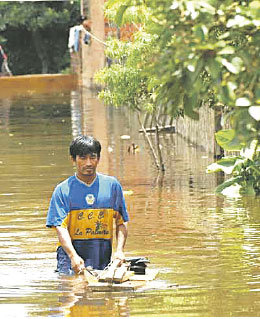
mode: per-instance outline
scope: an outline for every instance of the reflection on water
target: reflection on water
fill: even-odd
[[[140,316],[258,316],[260,312],[260,234],[260,199],[251,198],[231,199],[214,196],[218,176],[205,174],[205,167],[213,161],[212,157],[174,134],[165,134],[161,140],[166,159],[166,172],[162,177],[155,168],[141,134],[138,133],[138,123],[134,115],[124,109],[105,108],[89,91],[73,91],[64,93],[35,95],[0,100],[0,230],[0,309],[10,316]],[[156,281],[150,284],[149,289],[135,292],[99,293],[89,291],[81,277],[59,277],[54,271],[56,265],[55,254],[56,236],[54,231],[45,229],[46,212],[51,194],[56,184],[74,173],[68,154],[68,146],[72,137],[82,133],[92,134],[102,141],[100,171],[117,176],[125,189],[134,193],[126,197],[131,220],[126,251],[128,256],[144,255],[152,261],[150,267],[161,269]],[[138,144],[138,151],[134,153],[127,150],[132,143]],[[129,135],[131,139],[122,139],[121,135]]]

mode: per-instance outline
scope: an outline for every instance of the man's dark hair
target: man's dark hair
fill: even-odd
[[[100,158],[101,149],[101,145],[99,141],[93,137],[91,136],[80,135],[73,140],[70,145],[70,154],[74,161],[75,159],[76,161],[76,156],[79,155],[79,156],[83,156],[87,154],[91,154],[93,153],[97,154],[97,157]]]
[[[82,15],[81,15],[79,19],[80,24],[81,23],[88,18],[86,17],[88,16]]]

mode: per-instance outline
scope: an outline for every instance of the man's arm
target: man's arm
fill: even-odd
[[[123,224],[119,225],[116,226],[116,233],[117,245],[117,249],[115,255],[114,254],[115,259],[119,259],[123,261],[125,258],[124,252],[123,252],[127,237],[128,233],[127,224],[129,223],[125,222]]]
[[[61,245],[69,257],[71,261],[71,266],[75,273],[79,273],[85,268],[84,261],[77,253],[74,248],[72,244],[71,238],[67,229],[65,228],[60,226],[56,226],[56,229],[59,241]]]

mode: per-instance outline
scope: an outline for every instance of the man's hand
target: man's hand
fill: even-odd
[[[116,253],[115,251],[114,258],[114,259],[118,259],[122,261],[122,262],[125,261],[125,255],[123,251],[117,251]]]
[[[71,267],[74,271],[77,275],[78,274],[82,273],[85,268],[84,261],[81,257],[76,254],[71,257]]]
[[[125,255],[123,251],[119,251],[115,252],[113,260],[119,263],[116,264],[119,266],[123,265],[122,264],[125,260]]]
[[[74,271],[77,275],[85,269],[84,261],[77,253],[72,244],[71,238],[67,229],[60,226],[57,226],[56,229],[58,236],[60,242],[63,248],[69,257],[71,261],[71,267]]]

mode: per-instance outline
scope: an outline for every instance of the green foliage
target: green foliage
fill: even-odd
[[[161,48],[165,47],[152,66],[157,75],[158,81],[158,100],[167,102],[177,96],[184,97],[178,99],[180,108],[184,108],[185,113],[189,116],[190,112],[200,105],[201,100],[208,101],[208,92],[213,90],[217,102],[230,108],[236,106],[236,99],[250,96],[250,104],[255,105],[256,101],[254,91],[256,90],[259,67],[257,67],[259,59],[259,39],[258,22],[256,18],[256,2],[252,2],[249,7],[246,3],[235,1],[183,1],[162,1],[168,5],[163,7],[158,6],[156,1],[149,2],[154,8],[152,20],[153,24],[149,25],[149,30],[160,34],[160,44]],[[208,82],[201,76],[204,69],[208,74]],[[174,87],[174,91],[172,86],[176,81],[179,85]],[[239,18],[242,14],[245,19]],[[186,105],[183,101],[189,101]]]
[[[212,104],[228,105],[229,109],[237,107],[236,103],[239,98],[247,98],[251,106],[257,103],[256,92],[259,92],[258,80],[259,76],[259,4],[256,0],[249,3],[241,1],[216,1],[210,0],[198,1],[178,0],[180,1],[165,0],[159,1],[155,0],[137,1],[109,0],[106,4],[108,17],[121,26],[126,22],[136,24],[142,20],[142,31],[138,32],[156,40],[149,48],[149,55],[143,51],[148,46],[144,46],[138,34],[128,46],[129,52],[124,62],[145,76],[145,83],[148,100],[152,94],[155,107],[162,105],[168,105],[168,113],[173,115],[183,113],[195,119],[199,118],[197,111],[202,102],[208,102]],[[132,54],[136,56],[135,50],[138,50],[139,60],[132,59]]]
[[[127,68],[118,64],[114,64],[113,66],[100,72],[98,76],[107,86],[111,90],[116,87],[118,91],[117,94],[111,94],[106,90],[102,91],[99,97],[103,98],[106,104],[110,104],[116,107],[123,105],[131,106],[136,105],[135,99],[138,98],[142,94],[141,89],[138,85],[141,81],[140,75],[135,69]]]
[[[228,120],[231,130],[220,131],[216,135],[217,142],[226,150],[241,150],[249,148],[253,141],[260,142],[260,88],[259,81],[260,69],[259,65],[260,41],[260,1],[204,0],[200,1],[190,0],[108,0],[106,4],[108,17],[121,26],[127,23],[137,24],[141,22],[141,26],[132,43],[122,44],[117,40],[115,55],[115,42],[108,42],[107,55],[116,59],[117,65],[106,69],[96,77],[105,87],[100,95],[106,102],[117,106],[124,105],[130,105],[135,108],[143,108],[153,110],[163,106],[170,115],[174,116],[185,115],[194,119],[198,119],[198,109],[203,102],[212,107],[225,108],[225,116],[224,120]],[[255,179],[259,178],[257,165],[259,165],[258,156],[255,160],[243,159],[243,165],[236,159],[224,159],[239,168],[233,168],[234,179],[227,181],[225,185],[239,183],[246,189],[245,184],[257,194],[259,185],[246,176],[250,173]],[[225,166],[217,162],[218,169]]]
[[[232,195],[232,192],[234,190],[241,194],[246,195],[256,195],[260,194],[260,148],[258,143],[255,139],[251,144],[249,148],[243,148],[240,152],[240,156],[231,156],[223,158],[216,162],[208,166],[207,171],[209,173],[215,172],[222,171],[226,174],[232,174],[233,177],[227,180],[216,188],[216,193],[222,193],[229,189],[230,187],[232,191],[229,194]],[[225,140],[224,145],[230,145]]]
[[[104,86],[104,88],[98,96],[103,99],[106,104],[118,107],[125,105],[133,109],[151,110],[153,98],[152,93],[148,93],[147,85],[148,81],[147,74],[143,71],[141,66],[150,55],[150,51],[154,44],[155,38],[140,30],[136,35],[135,41],[133,44],[114,39],[107,42],[108,48],[106,51],[106,55],[115,62],[110,66],[98,72],[95,76],[96,81]]]
[[[67,45],[69,28],[76,23],[80,14],[80,2],[77,0],[72,3],[67,1],[63,2],[0,2],[0,39],[5,39],[4,44],[4,48],[8,55],[8,61],[13,74],[21,74],[40,73],[43,71],[50,73],[56,73],[69,66],[69,55]]]
[[[146,6],[144,1],[140,0],[140,1],[136,0],[134,1],[130,0],[124,1],[113,0],[109,0],[105,2],[105,14],[107,18],[111,21],[113,21],[119,26],[121,26],[128,23],[132,24],[133,23],[137,23],[144,24],[149,18],[149,11],[147,6]]]
[[[236,133],[234,129],[229,129],[231,130],[221,130],[216,133],[216,139],[218,144],[224,149],[228,151],[237,151],[241,149],[242,147],[237,137]]]

